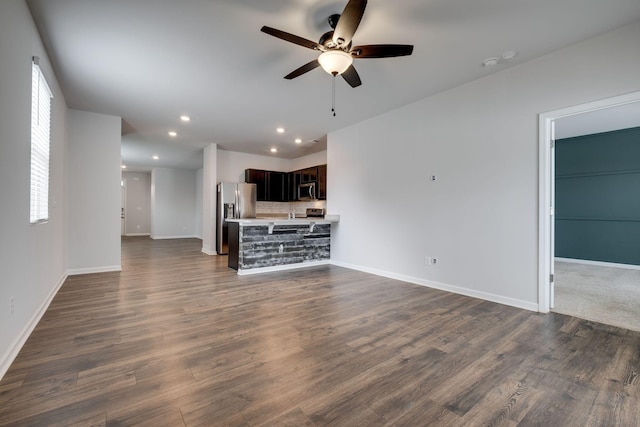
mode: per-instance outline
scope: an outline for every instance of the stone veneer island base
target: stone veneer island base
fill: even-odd
[[[289,220],[271,221],[246,219],[248,220],[229,220],[229,267],[238,271],[238,274],[251,274],[261,272],[303,267],[328,263],[330,258],[331,222],[336,222],[329,220],[316,221],[310,220]]]

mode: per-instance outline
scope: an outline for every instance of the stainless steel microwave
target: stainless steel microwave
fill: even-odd
[[[316,182],[312,182],[308,183],[298,184],[298,200],[305,201],[316,200]]]

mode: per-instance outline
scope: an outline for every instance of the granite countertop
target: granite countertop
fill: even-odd
[[[253,218],[231,219],[226,219],[227,222],[235,222],[247,225],[308,225],[312,223],[319,224],[327,224],[339,222],[340,216],[338,215],[326,215],[323,217],[300,217],[289,219],[285,217],[261,217]]]

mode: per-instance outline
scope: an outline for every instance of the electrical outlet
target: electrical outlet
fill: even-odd
[[[431,265],[432,261],[432,258],[428,256],[425,256],[424,259],[424,265],[427,266]]]
[[[10,297],[10,315],[13,316],[14,314],[14,298],[12,297]]]
[[[435,258],[431,258],[431,264],[434,265],[438,263],[438,259],[434,257]]]

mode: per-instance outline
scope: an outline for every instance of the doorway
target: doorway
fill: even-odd
[[[632,93],[576,106],[544,113],[539,115],[539,244],[538,311],[548,313],[554,305],[555,257],[555,249],[554,244],[555,238],[554,223],[555,225],[554,198],[555,181],[554,170],[555,165],[554,154],[555,127],[562,123],[563,119],[586,117],[590,114],[605,113],[612,117],[614,109],[640,105],[640,92]],[[640,123],[626,125],[629,127],[640,126]]]

